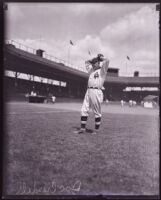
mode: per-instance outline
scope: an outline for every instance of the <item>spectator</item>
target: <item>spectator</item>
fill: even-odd
[[[52,93],[49,93],[48,97],[47,98],[47,102],[54,103],[55,103],[56,99],[55,95],[54,97]]]
[[[31,95],[33,96],[37,96],[37,93],[33,91],[31,91]]]

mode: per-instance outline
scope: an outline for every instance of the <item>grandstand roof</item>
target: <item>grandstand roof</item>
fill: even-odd
[[[18,65],[13,66],[11,67],[20,71],[18,72],[26,73],[28,72],[29,74],[33,73],[38,75],[36,76],[40,76],[43,74],[40,72],[44,71],[42,73],[48,77],[45,78],[52,78],[48,76],[53,73],[51,72],[62,74],[62,76],[67,76],[72,75],[72,77],[80,78],[84,78],[86,79],[88,78],[88,74],[84,72],[67,66],[62,63],[55,62],[39,56],[14,47],[13,45],[5,45],[5,53],[6,59],[11,59],[14,61],[18,61],[22,63],[22,64],[18,69]],[[129,85],[132,84],[150,84],[159,84],[159,77],[117,77],[107,76],[106,81],[107,83],[110,82],[116,83]],[[6,69],[11,70],[9,65],[5,65]]]

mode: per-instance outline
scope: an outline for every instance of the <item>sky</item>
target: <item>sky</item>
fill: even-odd
[[[98,53],[102,53],[104,56],[109,58],[110,62],[109,67],[119,68],[119,76],[132,76],[135,71],[139,71],[141,77],[142,76],[159,75],[159,12],[155,10],[156,4],[154,3],[8,3],[8,9],[5,13],[5,23],[6,27],[5,40],[13,40],[35,49],[41,48],[48,54],[59,58],[71,63],[75,66],[84,69],[85,67],[85,61],[97,56]],[[69,44],[71,39],[73,45]]]

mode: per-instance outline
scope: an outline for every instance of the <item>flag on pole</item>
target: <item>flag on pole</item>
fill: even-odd
[[[131,57],[127,56],[127,59],[130,60],[130,58]]]
[[[72,41],[70,39],[70,44],[73,45],[74,45]]]

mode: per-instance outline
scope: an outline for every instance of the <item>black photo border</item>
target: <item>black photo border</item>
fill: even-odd
[[[122,1],[116,0],[84,0],[45,0],[2,0],[4,1],[0,1],[0,11],[1,9],[0,16],[1,16],[0,21],[1,28],[0,37],[0,63],[1,61],[0,73],[1,77],[0,82],[0,89],[1,93],[0,98],[0,107],[1,127],[0,142],[1,142],[0,146],[1,146],[0,150],[1,150],[0,154],[1,156],[0,175],[1,195],[1,199],[7,199],[5,200],[14,199],[58,199],[56,200],[63,199],[82,199],[80,200],[87,199],[92,200],[96,199],[105,200],[121,200],[126,199],[124,200],[131,199],[141,200],[148,199],[146,200],[156,199],[160,199],[160,192],[159,190],[159,195],[113,195],[106,196],[102,195],[50,195],[8,195],[4,196],[3,193],[3,187],[4,189],[3,180],[3,173],[5,166],[5,159],[4,154],[5,144],[4,121],[4,113],[5,109],[4,104],[4,94],[3,96],[4,89],[3,85],[4,83],[3,79],[4,75],[4,67],[3,63],[4,55],[3,47],[4,49],[5,28],[5,11],[7,3],[156,3],[160,4],[160,0],[120,0]],[[160,184],[160,162],[159,164],[159,186]],[[159,156],[160,154],[160,142],[159,144]],[[159,22],[159,32],[160,30],[160,20]],[[160,32],[159,34],[159,40],[160,38]],[[159,17],[160,15],[160,10],[159,12]]]

